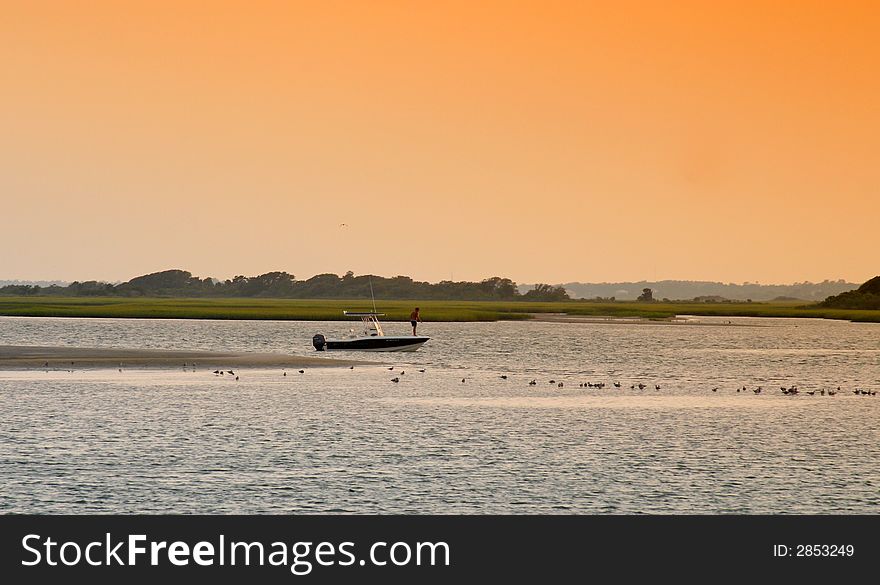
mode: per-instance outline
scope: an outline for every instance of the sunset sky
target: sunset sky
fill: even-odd
[[[843,278],[858,282],[880,273],[880,2],[739,1],[467,2],[25,1],[3,1],[0,22],[0,279],[122,280],[170,267],[221,278],[283,269],[303,278],[322,272],[404,274],[426,280],[473,280],[501,274],[520,282],[604,281],[675,278],[776,283]]]

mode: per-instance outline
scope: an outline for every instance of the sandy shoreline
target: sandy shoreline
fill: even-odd
[[[357,360],[346,360],[267,353],[188,351],[176,351],[116,348],[91,348],[56,346],[0,346],[0,369],[45,368],[51,369],[112,368],[124,367],[163,368],[171,367],[182,368],[184,364],[215,368],[272,367],[302,368],[307,367],[337,367],[371,363]]]

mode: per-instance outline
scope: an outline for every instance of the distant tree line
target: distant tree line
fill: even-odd
[[[675,299],[693,299],[697,297],[714,297],[735,301],[764,301],[789,299],[794,300],[821,301],[830,296],[858,288],[858,284],[840,280],[827,280],[815,283],[807,282],[788,284],[763,284],[747,282],[740,284],[705,281],[664,280],[660,281],[640,281],[605,283],[592,283],[572,282],[561,284],[573,298],[593,299],[598,298],[607,299],[613,297],[617,300],[637,300],[646,287],[652,289],[654,299],[666,298]],[[522,293],[531,285],[520,285]]]
[[[139,276],[124,283],[116,284],[96,281],[74,282],[66,286],[8,285],[0,288],[0,295],[10,296],[43,295],[73,296],[170,297],[251,297],[304,299],[327,298],[369,298],[371,284],[375,297],[382,299],[553,301],[569,300],[569,296],[564,288],[547,284],[538,284],[522,294],[516,283],[506,278],[494,277],[477,282],[462,282],[443,281],[436,283],[416,281],[406,276],[387,277],[365,275],[357,276],[350,271],[342,276],[335,274],[320,274],[305,280],[297,280],[294,275],[279,270],[255,276],[238,275],[231,279],[198,278],[187,271],[174,269]]]

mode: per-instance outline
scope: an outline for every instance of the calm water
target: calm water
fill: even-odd
[[[292,513],[321,512],[445,513],[878,513],[880,502],[880,397],[852,395],[854,386],[880,390],[880,326],[816,320],[699,319],[707,325],[561,324],[552,323],[423,324],[419,331],[434,338],[417,354],[333,354],[391,360],[387,365],[295,371],[242,370],[238,382],[210,374],[219,364],[199,364],[197,370],[0,371],[0,512]],[[58,345],[264,351],[314,355],[309,341],[314,332],[338,333],[344,323],[0,318],[0,344]],[[838,396],[804,395],[804,390],[842,386]],[[779,386],[798,385],[801,396],[780,395]],[[602,390],[577,387],[586,381],[608,383]],[[387,324],[388,333],[406,333],[407,324]],[[649,386],[643,391],[629,389],[640,380]]]

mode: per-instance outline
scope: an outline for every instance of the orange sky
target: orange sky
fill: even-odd
[[[0,23],[0,188],[4,221],[0,230],[0,279],[121,279],[174,266],[217,278],[283,269],[305,278],[319,272],[403,274],[429,280],[507,276],[522,283],[674,278],[774,282],[843,278],[860,282],[880,271],[880,2],[552,2],[256,2],[215,2],[5,2]]]

